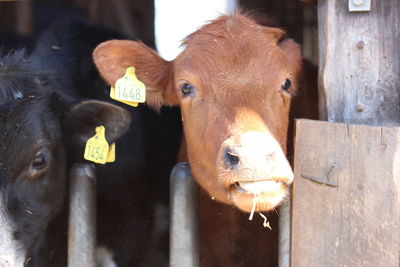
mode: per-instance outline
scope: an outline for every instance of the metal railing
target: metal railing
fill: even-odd
[[[96,267],[96,174],[94,164],[74,164],[71,171],[70,178],[70,189],[69,212],[68,237],[68,267]]]
[[[170,180],[170,267],[199,267],[199,255],[197,230],[198,202],[198,188],[192,176],[188,163],[179,163],[172,169]],[[75,267],[80,266],[89,267],[96,267],[96,179],[95,168],[93,164],[75,164],[72,169],[71,174],[69,218],[68,241],[68,267]],[[286,267],[290,266],[289,258],[290,246],[290,206],[283,206],[280,211],[279,267]]]
[[[199,261],[198,242],[197,233],[197,207],[198,203],[197,192],[197,185],[194,180],[190,171],[190,166],[186,163],[177,163],[171,173],[170,193],[171,217],[170,246],[170,267],[199,267]],[[290,267],[290,201],[280,207],[279,216],[279,267]]]
[[[186,163],[177,163],[171,172],[170,185],[170,211],[171,209],[170,222],[171,226],[170,231],[170,267],[198,267],[199,265],[197,226],[198,202],[197,185],[192,177],[189,165]]]

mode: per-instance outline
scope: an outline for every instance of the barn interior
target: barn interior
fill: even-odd
[[[156,49],[154,22],[154,9],[155,5],[153,1],[129,0],[88,0],[22,0],[18,1],[6,0],[0,0],[0,50],[3,55],[9,51],[25,47],[29,52],[34,45],[35,38],[50,25],[61,18],[84,18],[95,23],[100,23],[119,30],[128,37],[136,37],[148,45]],[[265,17],[266,24],[281,27],[287,32],[287,36],[302,45],[303,57],[316,66],[318,62],[317,10],[315,6],[292,0],[239,0],[239,5],[242,9],[251,11],[258,16]],[[247,249],[239,253],[239,255],[251,258],[262,252]],[[273,248],[266,250],[278,253],[278,243],[265,245]],[[276,260],[264,266],[276,266]],[[248,215],[243,215],[243,219],[247,220]],[[275,225],[275,234],[279,225]],[[248,226],[255,228],[254,224]]]
[[[299,123],[297,139],[299,146],[297,173],[295,160],[295,185],[293,199],[297,191],[297,203],[291,218],[295,225],[292,229],[292,261],[296,263],[280,262],[278,266],[381,266],[383,262],[388,266],[399,266],[399,185],[399,127],[400,110],[399,105],[399,51],[399,1],[341,0],[318,1],[319,36],[317,36],[317,8],[302,2],[317,2],[305,0],[240,0],[240,6],[269,16],[269,23],[280,26],[287,31],[287,36],[301,44],[304,58],[320,67],[319,92],[325,92],[320,98],[320,117],[328,122],[303,121]],[[153,1],[123,0],[114,1],[98,0],[20,1],[0,0],[0,44],[3,54],[20,47],[32,48],[35,37],[54,21],[64,16],[85,17],[91,21],[101,23],[119,30],[128,36],[136,36],[148,45],[155,47],[154,15],[154,5]],[[247,229],[260,226],[260,221],[253,223],[248,221],[248,214],[241,214],[242,227],[228,240],[223,240],[221,250],[214,252],[216,257],[233,243],[242,248],[232,253],[231,265],[220,265],[212,262],[207,266],[277,266],[278,240],[254,238],[247,243],[241,243]],[[270,252],[275,254],[275,260],[252,265],[257,257]],[[215,213],[221,224],[215,227],[221,231],[225,230],[223,222],[229,219],[223,213]],[[349,3],[360,6],[372,6],[358,12],[349,11]],[[272,233],[277,236],[277,221],[272,224]],[[259,248],[253,249],[254,245],[260,243]]]
[[[136,36],[146,44],[155,47],[154,14],[154,1],[124,1],[92,0],[88,1],[48,0],[27,0],[17,1],[3,0],[0,7],[1,20],[0,27],[2,49],[19,47],[23,43],[31,47],[33,39],[51,23],[63,17],[81,17],[86,18],[93,22],[100,23],[116,29],[128,36]],[[302,2],[286,0],[282,1],[274,0],[267,1],[257,0],[240,0],[238,6],[243,9],[253,11],[268,18],[268,23],[285,29],[289,37],[294,39],[302,45],[304,57],[317,64],[317,11],[315,6],[306,4]]]

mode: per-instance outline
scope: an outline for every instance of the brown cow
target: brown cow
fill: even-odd
[[[181,109],[187,148],[187,155],[194,177],[211,198],[235,206],[244,211],[264,211],[274,209],[285,197],[293,176],[291,168],[285,156],[289,113],[291,98],[296,92],[296,86],[301,65],[301,56],[300,47],[291,40],[281,40],[284,32],[277,28],[261,26],[245,15],[237,13],[230,16],[222,16],[199,29],[184,40],[185,49],[174,61],[166,61],[140,42],[121,40],[108,41],[98,46],[94,52],[94,60],[102,76],[112,85],[123,75],[127,67],[135,66],[138,78],[147,86],[147,104],[157,109],[163,105],[179,105]],[[208,215],[201,218],[203,224],[215,221],[221,228],[204,231],[201,242],[223,242],[212,246],[208,245],[204,263],[225,266],[241,266],[245,263],[260,264],[264,266],[275,266],[276,258],[267,265],[266,257],[258,261],[242,260],[237,258],[254,258],[256,253],[243,247],[259,247],[276,253],[276,248],[266,249],[268,233],[259,225],[241,230],[246,218],[235,210],[220,206],[214,209],[227,210],[224,216],[218,218],[219,214],[212,214],[208,209]],[[236,256],[229,260],[219,260],[217,256],[209,256],[227,249],[227,241],[242,233],[243,241],[235,240],[231,246],[236,247],[225,253]],[[203,203],[203,207],[208,207],[210,203]]]
[[[223,16],[187,37],[184,43],[186,49],[173,61],[165,61],[149,48],[138,42],[114,40],[106,42],[97,47],[94,53],[94,59],[103,77],[111,84],[123,75],[127,66],[135,66],[138,78],[146,84],[148,95],[147,100],[149,105],[158,108],[162,105],[180,105],[182,113],[189,160],[194,176],[202,187],[214,198],[222,202],[232,204],[249,213],[252,209],[253,197],[257,193],[257,210],[269,210],[277,206],[285,197],[287,189],[293,178],[293,174],[284,154],[288,122],[288,117],[291,95],[295,93],[296,75],[300,68],[301,59],[299,46],[290,40],[279,41],[283,33],[280,29],[260,26],[247,17],[236,14],[231,16]]]

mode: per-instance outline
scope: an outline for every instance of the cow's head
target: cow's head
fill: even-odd
[[[280,29],[261,26],[248,17],[238,14],[223,16],[204,26],[186,38],[183,43],[185,50],[173,61],[166,61],[149,48],[138,42],[123,40],[108,41],[98,46],[94,52],[94,60],[102,76],[112,85],[122,76],[128,66],[135,66],[138,78],[147,85],[148,105],[158,108],[162,105],[179,105],[181,108],[189,162],[193,173],[198,182],[211,196],[220,201],[232,204],[245,211],[251,211],[255,193],[257,197],[256,210],[270,210],[282,201],[293,178],[292,170],[285,156],[285,151],[289,106],[296,87],[296,76],[300,69],[301,56],[299,46],[291,40],[280,41],[283,33]]]
[[[7,56],[1,59],[0,70],[0,266],[22,266],[45,231],[51,219],[61,211],[65,193],[69,166],[75,160],[82,161],[85,141],[95,134],[95,126],[104,125],[109,130],[106,136],[109,142],[113,141],[126,131],[130,121],[129,114],[121,108],[107,103],[96,101],[87,101],[80,103],[71,103],[64,100],[55,90],[58,84],[38,77],[38,71],[31,68],[22,58],[21,54]],[[79,154],[80,158],[73,158]]]

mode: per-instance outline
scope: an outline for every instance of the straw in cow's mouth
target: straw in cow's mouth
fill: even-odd
[[[254,194],[252,209],[250,214],[249,218],[250,222],[253,218],[257,202],[257,194]],[[269,228],[271,231],[272,229],[268,220],[266,216],[260,212],[259,213],[260,215],[263,219],[264,220],[263,225],[265,228]]]
[[[257,200],[257,194],[254,193],[253,203],[251,213],[250,212],[249,220],[252,220],[253,218],[254,213],[255,211]]]

